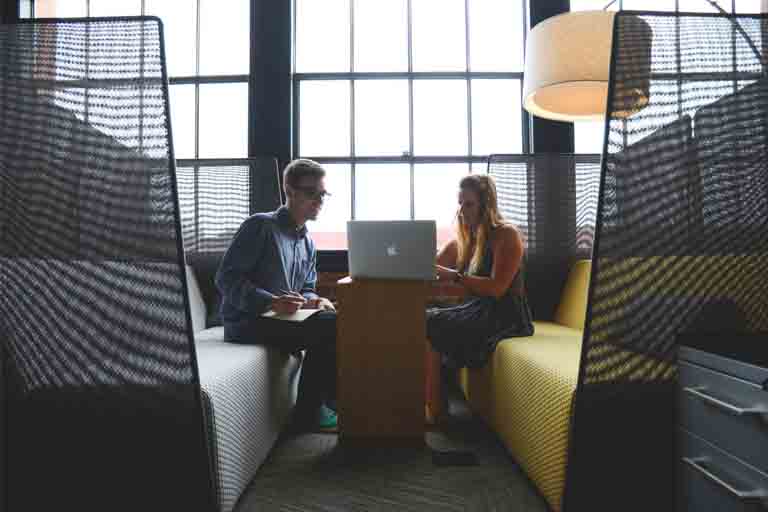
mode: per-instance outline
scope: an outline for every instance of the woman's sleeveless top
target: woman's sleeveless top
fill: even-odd
[[[499,341],[508,338],[532,335],[534,330],[532,317],[525,292],[524,270],[522,264],[510,286],[500,298],[486,296],[470,296],[462,303],[456,306],[437,308],[428,311],[427,332],[433,347],[445,356],[444,361],[451,366],[476,368],[485,365]],[[482,277],[490,277],[493,266],[493,257],[492,243],[487,241],[479,268],[467,274]]]

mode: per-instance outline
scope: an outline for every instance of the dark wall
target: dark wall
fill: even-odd
[[[0,23],[12,23],[18,20],[19,16],[19,2],[16,0],[7,0],[0,5]]]
[[[280,171],[291,158],[291,65],[292,61],[291,42],[291,1],[252,0],[251,9],[251,27],[252,31],[251,48],[251,78],[249,86],[251,91],[249,152],[251,156],[268,155],[277,157]]]
[[[534,153],[574,153],[574,131],[572,123],[553,121],[532,116],[532,149]],[[543,20],[570,10],[570,0],[544,0],[544,1],[530,1],[530,24],[531,28]]]

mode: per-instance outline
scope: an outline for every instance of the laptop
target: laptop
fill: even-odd
[[[347,227],[349,267],[350,277],[357,278],[401,279],[410,280],[434,280],[436,276],[435,266],[436,248],[436,221],[418,220],[407,221],[348,221]]]

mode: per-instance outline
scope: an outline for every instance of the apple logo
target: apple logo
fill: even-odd
[[[393,256],[393,257],[398,255],[398,251],[396,245],[392,244],[388,246],[387,247],[386,251],[388,256]]]

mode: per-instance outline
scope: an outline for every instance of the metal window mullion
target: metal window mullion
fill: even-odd
[[[465,65],[468,76],[466,80],[466,85],[467,107],[466,111],[468,127],[467,136],[468,144],[467,148],[468,156],[472,156],[473,152],[472,145],[472,108],[471,85],[472,81],[471,76],[470,47],[470,31],[469,8],[469,0],[464,0],[465,14]],[[469,163],[470,169],[471,171],[471,163]]]
[[[199,101],[200,93],[199,89],[201,84],[195,84],[195,106],[194,125],[195,129],[194,136],[194,158],[200,158],[199,149],[200,144],[199,127],[200,114]]]
[[[296,159],[299,155],[299,91],[300,81],[297,77],[296,61],[297,45],[297,6],[295,0],[291,4],[291,74],[292,96],[292,103],[291,107],[292,121],[291,133],[292,133],[291,149],[292,153],[291,157]]]
[[[521,108],[521,118],[522,128],[521,132],[522,136],[522,149],[523,153],[531,153],[532,147],[530,138],[531,136],[531,117],[525,108]],[[524,62],[526,57],[525,53],[527,40],[528,28],[528,19],[529,15],[527,7],[528,1],[522,0],[522,35],[523,33],[522,43]],[[522,105],[523,81],[524,75],[519,78],[520,84],[520,105]]]
[[[296,0],[291,2],[291,38],[292,42],[291,49],[292,47],[291,56],[291,73],[296,74],[296,66],[297,32],[296,28],[297,22],[297,11]]]
[[[409,175],[410,197],[410,219],[415,219],[415,166],[412,162],[409,166]]]
[[[206,84],[229,83],[246,83],[249,81],[250,75],[245,75],[239,74],[237,75],[221,75],[189,76],[180,76],[169,78],[169,83],[173,85],[184,85],[200,83]]]
[[[256,162],[260,159],[247,157],[245,158],[202,158],[198,159],[190,158],[181,158],[176,160],[179,167],[192,167],[196,165],[203,166],[219,167],[256,165]]]
[[[356,169],[355,128],[355,81],[351,76],[349,80],[350,90],[350,158],[351,156],[350,171],[351,219],[354,220],[356,215],[355,199],[356,197],[355,191],[356,179]],[[350,73],[354,73],[355,69],[354,64],[354,0],[349,0],[349,33],[350,55],[349,69]]]
[[[355,189],[356,175],[355,171],[356,165],[355,132],[355,85],[354,80],[349,80],[350,90],[350,154],[351,162],[350,171],[351,215],[353,221],[355,218]]]
[[[297,80],[306,80],[321,81],[326,80],[333,81],[353,79],[357,81],[364,80],[395,79],[436,80],[469,79],[501,79],[522,80],[524,75],[522,72],[487,72],[483,71],[473,72],[458,71],[454,72],[441,72],[363,72],[349,73],[345,72],[327,73],[300,73],[294,74]],[[679,74],[685,78],[703,80],[723,80],[722,75],[731,76],[731,72],[700,72],[693,71]],[[201,76],[198,81],[205,82],[234,82],[247,80],[247,75],[223,75],[221,76]],[[664,72],[657,71],[649,73],[649,77],[654,80],[663,79],[672,79],[679,75],[675,72]],[[194,77],[173,77],[170,82],[177,84],[182,83],[191,83],[198,79]],[[757,79],[762,75],[758,72],[745,72],[739,72],[749,79]],[[77,82],[72,80],[68,82]]]
[[[350,91],[350,95],[349,99],[350,103],[350,154],[354,160],[355,154],[355,80],[351,78],[349,79]],[[350,48],[349,69],[351,73],[354,73],[354,58],[355,54],[354,43],[354,0],[349,0],[349,40]]]
[[[350,216],[351,220],[355,220],[356,216],[356,212],[355,197],[356,197],[355,190],[355,181],[356,177],[355,174],[356,168],[356,164],[353,160],[350,163],[350,187],[351,203],[351,207]]]
[[[293,127],[292,154],[293,158],[297,158],[301,156],[299,149],[300,147],[300,133],[299,129],[300,115],[299,105],[300,99],[300,87],[301,81],[295,79],[292,81],[293,105],[292,113],[293,119]]]
[[[497,79],[495,78],[517,79],[521,79],[524,73],[520,72],[503,71],[501,72],[481,71],[476,72],[458,71],[448,71],[416,72],[402,71],[400,72],[324,72],[294,73],[294,78],[301,80],[336,80],[353,79],[357,80],[376,79],[431,79],[435,80],[454,79],[482,78]],[[231,75],[231,77],[236,77],[240,75]],[[211,80],[216,79],[216,77],[210,77]]]
[[[409,163],[411,160],[418,164],[427,163],[465,163],[469,160],[473,162],[484,162],[488,158],[484,156],[474,156],[469,158],[465,155],[431,155],[410,157],[406,156],[358,156],[354,158],[346,157],[315,155],[302,155],[302,158],[309,158],[320,163],[337,164],[348,164],[354,161],[360,164],[367,163]],[[205,161],[210,159],[199,159],[198,160]]]
[[[412,0],[407,0],[407,69],[408,91],[409,141],[409,147],[407,156],[409,165],[410,183],[410,202],[411,218],[414,218],[415,207],[414,203],[415,199],[414,183],[415,179],[414,142],[414,86],[413,63],[413,29]]]
[[[296,51],[297,47],[296,38],[296,14],[297,10],[296,1],[292,1],[291,4],[291,116],[292,120],[291,129],[291,158],[299,158],[299,92],[300,80],[296,71]],[[282,186],[280,196],[282,199]]]

